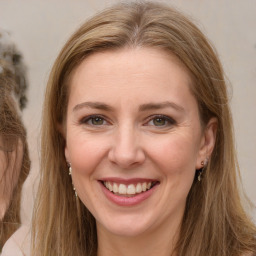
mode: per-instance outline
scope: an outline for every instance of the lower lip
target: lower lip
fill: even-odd
[[[120,206],[132,206],[137,205],[141,203],[145,200],[149,198],[155,191],[159,184],[154,185],[154,187],[146,191],[139,194],[137,194],[131,197],[126,197],[117,195],[109,191],[102,183],[103,182],[99,182],[106,197],[112,202]]]

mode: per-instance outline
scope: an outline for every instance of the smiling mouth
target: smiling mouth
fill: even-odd
[[[114,194],[117,195],[125,197],[132,197],[145,192],[151,189],[157,184],[159,183],[158,181],[146,182],[139,182],[135,184],[125,184],[108,181],[102,181],[102,183],[105,187],[107,189]]]

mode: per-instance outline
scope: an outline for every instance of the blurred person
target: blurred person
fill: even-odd
[[[11,41],[8,33],[0,29],[0,253],[3,246],[10,237],[21,225],[20,214],[20,207],[22,186],[29,173],[30,163],[26,138],[26,131],[22,122],[21,113],[25,106],[27,101],[26,94],[27,85],[25,64],[22,61],[22,56],[17,50],[15,46]]]

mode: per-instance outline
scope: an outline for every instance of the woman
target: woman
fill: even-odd
[[[151,3],[131,3],[117,5],[97,15],[85,23],[70,39],[61,51],[52,69],[46,92],[43,118],[41,180],[34,214],[33,255],[181,255],[240,256],[255,254],[255,228],[243,210],[238,190],[237,177],[238,167],[234,148],[232,123],[223,71],[216,54],[203,34],[183,15],[167,6]]]
[[[19,112],[13,96],[12,87],[14,85],[14,81],[8,77],[5,73],[2,63],[1,64],[0,64],[4,71],[0,74],[0,152],[0,182],[1,180],[0,195],[1,217],[0,224],[0,242],[1,248],[8,239],[20,225],[20,209],[21,191],[23,183],[28,175],[30,163],[29,164],[28,150],[26,140],[26,133],[20,118]]]
[[[20,117],[20,108],[22,109],[25,105],[26,99],[24,95],[24,89],[27,87],[22,87],[25,83],[17,83],[21,81],[24,82],[24,75],[19,74],[20,69],[16,66],[20,65],[21,56],[16,53],[12,60],[16,63],[10,63],[8,57],[8,52],[5,52],[4,58],[0,58],[0,253],[4,244],[7,240],[19,227],[21,222],[20,217],[20,203],[22,186],[29,172],[30,163],[28,153],[28,149],[26,141],[26,133]],[[1,44],[1,49],[0,56],[4,51],[5,47]]]

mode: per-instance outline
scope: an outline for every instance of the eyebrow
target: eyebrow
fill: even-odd
[[[112,107],[104,103],[100,102],[82,102],[84,103],[77,104],[73,109],[73,111],[76,111],[82,108],[90,108],[102,110],[108,111],[112,111],[113,109]]]
[[[150,103],[144,104],[139,106],[139,111],[157,110],[159,109],[168,108],[172,108],[180,112],[184,112],[185,110],[182,106],[175,104],[177,103],[167,101],[166,102],[154,103]],[[113,111],[114,109],[114,108],[104,103],[100,102],[82,102],[84,103],[77,104],[73,109],[73,111],[76,111],[83,108],[89,108],[102,110],[109,111]]]
[[[154,103],[152,103],[144,104],[139,107],[139,111],[156,110],[166,108],[172,108],[180,112],[184,112],[185,110],[182,106],[175,104],[177,103],[167,101],[166,102]]]

